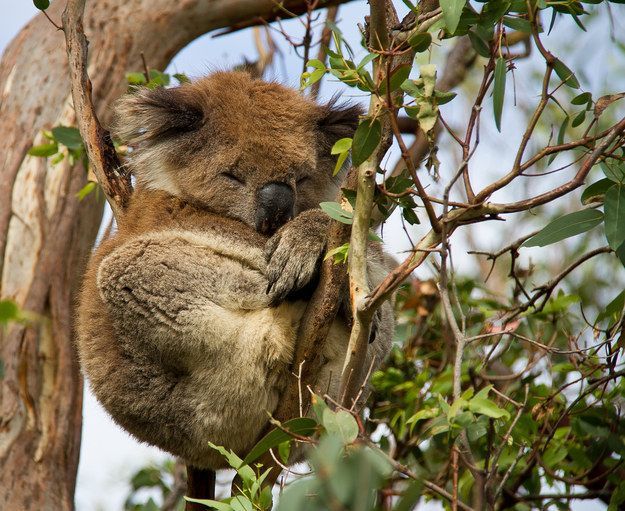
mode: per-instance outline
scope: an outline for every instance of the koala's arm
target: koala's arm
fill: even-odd
[[[301,289],[315,279],[318,273],[322,259],[327,247],[327,236],[330,219],[321,209],[311,209],[300,214],[277,231],[268,242],[265,249],[267,260],[267,274],[274,304],[278,303]],[[371,289],[379,284],[391,269],[391,265],[377,242],[369,242],[367,269]],[[391,303],[380,308],[374,317],[371,336],[378,334],[391,336],[394,323]],[[351,310],[349,302],[349,289],[342,291],[342,301],[343,315],[349,324],[351,320]]]
[[[146,340],[167,344],[175,338],[181,342],[186,339],[196,343],[211,342],[226,342],[230,334],[234,338],[245,314],[267,308],[271,297],[266,293],[267,282],[264,272],[264,257],[260,248],[234,246],[226,241],[187,232],[166,231],[141,236],[122,244],[103,258],[97,269],[97,288],[117,328],[133,329]]]

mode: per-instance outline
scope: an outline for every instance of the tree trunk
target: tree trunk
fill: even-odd
[[[71,100],[63,34],[40,15],[31,21],[8,46],[0,63],[0,135],[4,149],[0,161],[0,299],[12,298],[22,309],[39,315],[31,325],[13,324],[0,333],[0,359],[5,367],[0,392],[0,509],[55,511],[72,510],[80,443],[82,382],[72,346],[72,307],[83,266],[95,238],[101,218],[103,199],[93,194],[81,202],[75,196],[86,182],[86,170],[79,165],[72,167],[65,160],[52,168],[45,159],[27,156],[29,146],[42,142],[40,131],[58,125],[76,125]],[[141,51],[152,68],[163,69],[172,57],[189,42],[212,29],[234,25],[261,15],[269,16],[276,7],[273,0],[142,0],[105,0],[88,4],[84,27],[90,42],[90,74],[93,84],[93,99],[104,126],[110,118],[110,103],[126,89],[125,72],[142,70]],[[59,24],[65,2],[55,1],[47,12]]]

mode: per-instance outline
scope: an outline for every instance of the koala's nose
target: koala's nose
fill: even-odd
[[[277,182],[272,182],[262,187],[258,192],[258,206],[256,218],[256,230],[263,234],[271,234],[293,217],[294,209],[295,197],[293,189],[288,184]]]

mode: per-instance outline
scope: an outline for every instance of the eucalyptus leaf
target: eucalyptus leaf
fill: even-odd
[[[477,395],[469,401],[469,408],[472,412],[496,419],[501,418],[509,419],[509,412],[497,406],[494,402],[489,399],[480,397]]]
[[[352,138],[341,138],[334,144],[331,150],[331,154],[334,155],[342,153],[347,151],[351,148],[352,144]]]
[[[586,115],[586,110],[583,110],[580,112],[575,116],[571,125],[573,128],[577,127],[583,123],[585,119]]]
[[[557,144],[562,145],[564,141],[564,137],[570,120],[568,114],[564,119],[559,129],[557,139]],[[552,163],[557,156],[558,156],[559,152],[555,152],[548,158],[548,165]]]
[[[453,34],[457,29],[466,1],[467,0],[440,0],[440,6],[443,13],[443,17],[448,34]]]
[[[506,78],[506,62],[504,58],[499,57],[496,62],[494,74],[493,106],[494,110],[495,123],[498,131],[501,131],[501,119],[505,94]]]
[[[73,150],[81,149],[83,146],[83,141],[81,137],[78,129],[74,127],[58,126],[51,129],[52,133],[56,141],[61,144],[65,145],[68,149]]]
[[[471,43],[476,52],[481,56],[485,58],[490,58],[490,50],[489,43],[483,39],[479,36],[475,30],[471,30],[468,32],[468,36]]]
[[[601,162],[600,166],[605,176],[609,179],[615,183],[621,184],[625,183],[625,166],[623,163],[616,160],[607,160],[602,162]]]
[[[381,122],[377,119],[364,119],[359,125],[353,137],[352,150],[352,164],[357,167],[369,158],[379,143],[381,138]]]
[[[525,33],[531,33],[532,29],[532,25],[527,19],[509,16],[503,16],[503,24],[508,27],[514,30]]]
[[[583,105],[587,104],[592,101],[592,94],[589,92],[583,92],[571,100],[571,104],[576,105]]]
[[[232,507],[227,503],[222,502],[210,499],[197,499],[184,496],[185,501],[186,501],[203,505],[210,509],[213,509],[219,511],[231,511]]]
[[[605,194],[608,189],[614,186],[616,186],[615,182],[608,178],[604,178],[588,186],[583,192],[581,196],[581,202],[585,205],[594,202],[602,202]]]
[[[42,144],[32,147],[28,150],[28,154],[32,156],[41,157],[48,157],[53,155],[58,152],[58,143],[48,143],[46,144]]]
[[[613,319],[619,318],[625,306],[625,291],[623,291],[607,304],[604,310],[599,313],[595,321],[595,325],[596,324],[606,319],[612,318]]]
[[[574,73],[559,59],[555,59],[553,63],[553,68],[555,72],[562,81],[568,86],[575,89],[580,89],[580,84]]]
[[[305,417],[299,417],[287,421],[282,424],[282,429],[275,428],[268,433],[252,448],[244,459],[244,463],[250,464],[270,449],[277,447],[284,442],[293,438],[287,431],[294,434],[302,436],[310,436],[315,432],[317,424],[315,420]]]
[[[617,250],[625,241],[625,186],[615,186],[606,190],[604,201],[605,223],[605,231],[607,240],[609,245],[613,250]]]
[[[0,325],[8,323],[10,321],[19,319],[19,308],[15,302],[6,298],[5,300],[0,300]]]
[[[344,410],[340,410],[335,412],[328,408],[323,411],[322,423],[329,434],[338,436],[344,444],[352,443],[357,437],[359,432],[358,425],[352,414]]]
[[[417,32],[409,38],[408,42],[412,48],[415,53],[425,52],[430,46],[432,42],[432,37],[430,33],[426,32]]]
[[[586,209],[562,216],[551,222],[538,233],[524,242],[522,246],[529,247],[542,247],[585,232],[593,228],[601,223],[604,217],[601,211],[593,209]]]
[[[333,219],[345,224],[351,225],[353,222],[353,213],[346,210],[341,207],[341,205],[335,202],[322,202],[319,207],[329,216]]]
[[[49,6],[51,1],[47,0],[33,0],[33,3],[36,8],[40,10],[46,10]]]

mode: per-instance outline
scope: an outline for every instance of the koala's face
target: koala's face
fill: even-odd
[[[331,146],[340,138],[352,136],[358,121],[359,107],[320,106],[295,91],[276,84],[255,80],[245,72],[221,72],[176,88],[151,90],[145,89],[125,96],[118,102],[115,134],[133,147],[131,165],[139,186],[166,191],[220,215],[240,220],[264,234],[270,234],[291,218],[304,210],[316,207],[321,201],[335,199],[342,176],[332,177],[335,161],[330,155]]]

